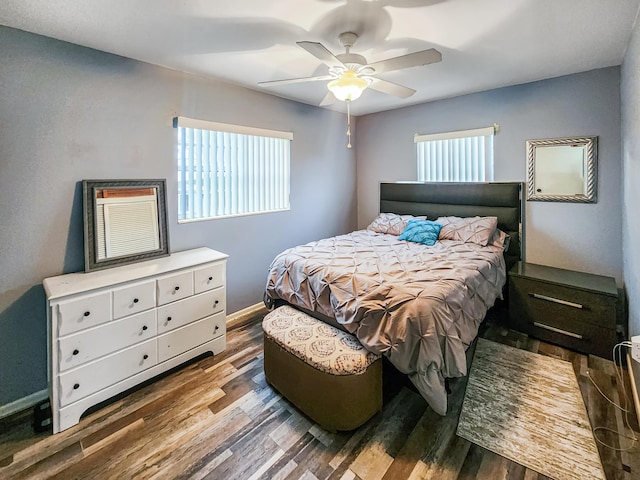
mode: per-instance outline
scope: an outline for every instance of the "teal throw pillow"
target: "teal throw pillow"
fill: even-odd
[[[399,237],[400,240],[405,240],[413,242],[420,243],[430,246],[432,246],[437,242],[442,225],[433,221],[425,220],[409,220],[405,228]]]

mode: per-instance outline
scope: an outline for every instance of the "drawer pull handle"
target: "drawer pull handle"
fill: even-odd
[[[179,286],[175,286],[174,289],[176,291],[177,291],[181,288]]]
[[[216,331],[220,328],[219,327],[217,324],[214,329],[214,331]]]
[[[211,277],[210,275],[208,278],[209,281],[212,281],[213,279],[212,275]]]
[[[74,349],[72,353],[73,355],[77,355],[79,354],[79,350],[78,349]]]
[[[547,325],[537,322],[533,322],[534,326],[548,330],[568,336],[578,339],[582,340],[584,336],[572,332],[560,329]]]
[[[220,300],[215,300],[214,305],[218,305],[219,301]]]
[[[145,324],[142,328],[143,331],[146,331],[148,328]]]
[[[575,308],[582,309],[583,305],[576,303],[551,297],[544,295],[534,293],[530,293],[529,295],[537,299],[543,300],[568,306]]]
[[[138,303],[139,301],[139,299],[138,298],[134,298],[133,301],[133,303]]]
[[[168,317],[167,318],[167,322],[171,321],[172,319],[172,317],[170,316]]]
[[[144,360],[148,359],[148,355],[146,353],[143,357]]]
[[[86,317],[90,316],[90,311],[85,311],[83,315]]]
[[[76,390],[80,387],[79,383],[75,383],[73,386],[73,389]]]

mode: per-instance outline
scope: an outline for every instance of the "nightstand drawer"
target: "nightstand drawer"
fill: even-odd
[[[566,347],[580,352],[594,354],[604,358],[612,358],[613,353],[612,349],[616,341],[616,337],[615,330],[596,326],[592,324],[584,323],[581,325],[569,325],[565,322],[561,320],[550,318],[547,320],[533,320],[530,318],[524,318],[521,320],[529,323],[525,325],[519,324],[520,329],[535,337],[548,342],[562,345]]]
[[[523,278],[512,278],[512,283],[514,287],[510,289],[510,295],[515,295],[524,309],[531,311],[534,317],[544,319],[562,319],[567,327],[571,325],[587,323],[597,326],[615,326],[615,308],[616,300],[612,297],[568,287],[540,282]]]

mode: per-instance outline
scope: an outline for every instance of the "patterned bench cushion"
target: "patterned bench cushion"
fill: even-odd
[[[265,334],[285,350],[299,358],[306,363],[323,372],[334,375],[351,375],[364,373],[373,362],[381,357],[366,350],[353,335],[342,331],[290,306],[286,305],[276,309],[265,316],[262,325]]]

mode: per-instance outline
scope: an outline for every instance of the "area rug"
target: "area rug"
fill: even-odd
[[[471,442],[555,480],[606,480],[585,407],[571,363],[478,338],[457,431],[457,435]]]

